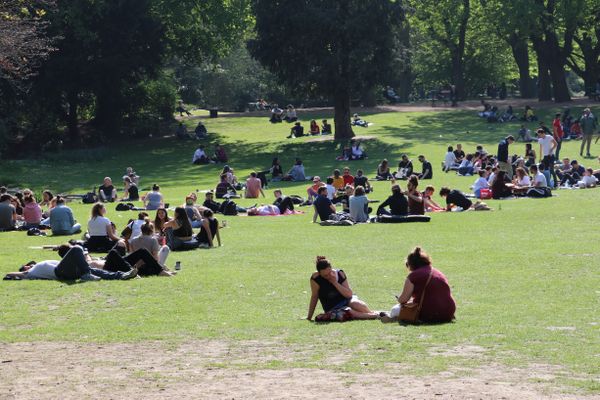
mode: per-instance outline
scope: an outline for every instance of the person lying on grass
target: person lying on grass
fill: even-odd
[[[61,260],[47,260],[39,262],[32,261],[21,267],[18,272],[12,272],[7,274],[4,279],[12,280],[31,279],[61,280],[68,281],[72,280],[93,281],[102,279],[109,280],[125,280],[133,278],[138,275],[138,269],[131,268],[126,272],[119,271],[113,272],[106,271],[100,268],[93,268],[91,265],[91,259],[81,246],[71,246]]]
[[[326,257],[318,256],[316,260],[316,266],[317,272],[313,273],[310,278],[311,294],[308,311],[307,320],[311,321],[318,302],[320,301],[325,313],[334,312],[343,312],[348,314],[351,319],[363,320],[372,319],[377,319],[379,315],[377,312],[371,311],[367,304],[354,295],[343,270],[338,270],[333,268],[330,262]]]
[[[389,313],[382,313],[381,318],[381,322],[393,322],[398,320],[402,306],[408,303],[419,302],[424,290],[423,302],[418,319],[423,322],[437,323],[450,322],[455,318],[456,305],[451,293],[447,279],[442,272],[432,267],[432,261],[430,256],[420,247],[417,247],[407,256],[405,265],[409,271],[401,294],[396,297],[398,303],[393,307]]]

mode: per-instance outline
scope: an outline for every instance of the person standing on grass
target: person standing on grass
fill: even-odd
[[[361,320],[378,319],[380,314],[370,309],[367,304],[358,298],[353,292],[348,282],[347,277],[343,270],[334,269],[328,259],[322,256],[317,256],[316,265],[317,272],[313,273],[310,278],[311,294],[308,311],[307,320],[311,321],[315,311],[318,302],[320,302],[325,313],[332,312],[343,312],[348,314],[351,319]]]
[[[398,303],[391,309],[390,313],[384,313],[381,317],[381,322],[392,322],[398,320],[402,306],[408,303],[420,302],[422,297],[423,299],[418,319],[423,322],[430,323],[443,323],[450,322],[455,319],[456,304],[451,293],[451,290],[447,279],[442,272],[433,267],[431,258],[421,247],[417,247],[407,256],[405,265],[409,271],[401,294],[396,297]]]
[[[505,139],[501,140],[498,146],[497,155],[498,168],[500,171],[504,171],[507,176],[512,179],[513,172],[511,163],[509,163],[509,145],[514,143],[515,139],[512,135],[508,135]]]
[[[560,152],[564,135],[563,126],[561,120],[561,113],[556,113],[552,125],[553,133],[553,137],[557,143],[555,154],[555,159],[558,160],[560,159]]]
[[[537,130],[538,143],[540,144],[540,157],[542,157],[541,162],[544,166],[546,170],[550,171],[553,177],[555,186],[558,185],[558,181],[554,167],[554,152],[557,146],[557,143],[551,135],[548,134],[541,128]]]
[[[590,108],[586,108],[583,113],[582,117],[580,118],[579,123],[581,130],[583,134],[583,138],[580,149],[580,156],[584,155],[582,154],[585,146],[586,148],[586,157],[590,157],[590,149],[592,137],[594,132],[597,128],[597,121],[595,117],[591,112]]]

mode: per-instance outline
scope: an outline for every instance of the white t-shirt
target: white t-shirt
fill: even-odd
[[[197,160],[199,160],[206,157],[206,153],[201,149],[197,149],[194,154],[192,162],[194,162]]]
[[[445,156],[444,165],[445,167],[449,167],[453,166],[456,162],[456,158],[453,152],[447,152]]]
[[[535,187],[547,187],[547,182],[546,178],[542,173],[538,171],[534,178],[533,185]],[[540,183],[539,185],[537,184]]]
[[[111,228],[110,227],[110,220],[105,217],[100,216],[95,218],[91,218],[88,222],[88,232],[90,236],[108,236],[107,231],[107,227]]]
[[[475,182],[473,186],[473,190],[475,191],[480,190],[484,188],[488,188],[489,186],[487,179],[483,177],[479,177]]]
[[[353,146],[351,149],[352,154],[353,156],[357,156],[359,157],[363,155],[363,152],[360,146]]]
[[[531,181],[529,176],[525,175],[522,179],[520,177],[517,181],[518,186],[529,186],[531,183]]]
[[[487,180],[490,185],[493,181],[495,177],[495,173],[492,172],[487,179]]]
[[[138,219],[133,221],[128,225],[132,230],[131,239],[137,238],[137,237],[141,236],[141,228],[143,224],[144,226],[145,221],[143,220]]]
[[[460,168],[464,168],[471,167],[474,165],[469,160],[465,159],[461,162],[460,167]]]
[[[594,176],[583,176],[581,181],[577,182],[580,187],[589,187],[594,185],[597,184],[598,181],[596,177]]]
[[[336,191],[335,187],[329,184],[326,185],[327,191],[327,198],[332,201],[335,195]]]
[[[550,135],[546,135],[542,138],[539,138],[538,141],[540,144],[542,148],[542,156],[546,156],[551,155],[553,154],[552,145],[553,137]]]
[[[26,275],[27,279],[39,279],[56,280],[57,278],[55,271],[56,266],[60,263],[56,260],[47,260],[35,264],[32,268],[28,270]]]

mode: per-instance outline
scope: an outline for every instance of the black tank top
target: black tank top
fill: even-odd
[[[206,244],[210,243],[208,238],[208,234],[205,228],[202,224],[201,229],[196,238],[199,243],[206,243]],[[213,240],[215,236],[217,231],[218,221],[216,218],[209,218],[209,228],[211,232],[211,237]]]
[[[188,238],[192,236],[193,234],[191,227],[189,224],[186,226],[182,224],[179,225],[181,226],[177,229],[173,230],[173,234],[175,237],[182,238]]]
[[[325,312],[330,311],[334,307],[346,299],[329,281],[319,275],[315,276],[317,277],[312,278],[319,286],[318,296],[322,306]],[[346,280],[346,276],[343,270],[338,270],[338,283],[341,284]]]

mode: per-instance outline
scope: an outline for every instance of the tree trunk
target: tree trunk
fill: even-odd
[[[335,92],[334,99],[334,119],[335,131],[334,140],[340,140],[349,139],[355,136],[350,123],[351,119],[350,102],[350,94],[348,88],[339,89]]]
[[[67,94],[68,106],[67,124],[67,128],[69,140],[69,147],[78,147],[81,143],[81,138],[78,126],[78,97],[76,92],[73,91]]]
[[[118,137],[120,134],[120,129],[122,120],[122,104],[119,87],[115,90],[115,86],[110,86],[96,92],[96,110],[94,124],[108,136],[113,137]]]
[[[559,56],[554,58],[550,58],[548,64],[552,85],[554,101],[557,102],[562,102],[571,101],[571,98],[566,80],[565,70],[564,66],[565,64]]]
[[[529,71],[530,66],[529,55],[529,51],[527,42],[524,38],[520,38],[515,35],[509,40],[515,61],[518,67],[519,73],[519,87],[521,98],[530,98],[534,97],[534,92],[532,87],[530,74]]]
[[[549,69],[548,63],[546,59],[545,47],[543,41],[540,37],[535,36],[531,38],[533,43],[534,50],[536,51],[538,68],[538,101],[552,101],[552,91],[550,82]]]
[[[465,100],[464,75],[464,64],[462,55],[456,54],[452,57],[452,79],[456,89],[456,95],[457,99],[461,100]]]
[[[544,50],[547,55],[546,59],[549,70],[552,83],[554,98],[554,102],[559,102],[572,101],[566,79],[565,67],[566,63],[565,51],[561,48],[556,35],[552,32],[546,32],[545,48]]]

